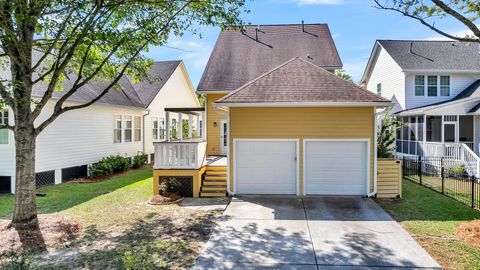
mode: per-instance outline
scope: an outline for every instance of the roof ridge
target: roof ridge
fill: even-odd
[[[270,74],[280,68],[295,60],[295,59],[299,59],[299,57],[294,57],[290,59],[274,68],[264,73],[250,81],[241,86],[235,90],[216,101],[214,102],[220,102],[225,99],[234,95],[239,92],[246,87],[252,84],[258,80]]]

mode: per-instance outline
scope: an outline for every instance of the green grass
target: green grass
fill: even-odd
[[[80,238],[73,242],[69,247],[52,257],[38,257],[38,262],[48,263],[41,269],[69,269],[73,268],[96,269],[181,269],[191,267],[198,253],[202,243],[206,241],[215,222],[216,214],[206,211],[187,210],[176,205],[152,206],[145,203],[152,194],[152,169],[144,169],[97,183],[69,183],[42,188],[38,191],[46,193],[46,197],[37,197],[39,213],[56,213],[72,217],[80,222],[83,226],[83,232]],[[1,196],[0,201],[0,215],[9,217],[12,212],[13,196]]]
[[[404,180],[403,187],[403,199],[391,201],[389,200],[378,200],[381,205],[414,236],[416,239],[443,267],[451,269],[480,269],[480,249],[474,247],[459,240],[455,236],[455,228],[461,223],[476,219],[480,219],[480,212],[472,209],[454,200],[408,180]]]
[[[42,187],[38,189],[38,192],[42,192],[47,195],[44,197],[37,197],[37,204],[38,212],[43,214],[59,212],[79,205],[100,196],[131,185],[138,185],[145,184],[146,179],[152,177],[152,169],[147,169],[134,172],[125,176],[117,177],[105,181],[94,183],[67,183],[59,185],[54,185]],[[2,195],[0,198],[0,218],[12,215],[13,210],[13,195]],[[145,191],[142,195],[142,199],[146,200],[151,193],[151,187],[145,187]],[[137,182],[140,180],[145,180],[142,182]],[[135,194],[137,197],[139,194]]]

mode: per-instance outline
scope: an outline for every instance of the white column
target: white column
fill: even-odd
[[[206,111],[202,111],[202,139],[205,140],[206,140],[207,128],[207,122],[206,115]]]
[[[427,119],[426,114],[424,114],[423,119],[424,119],[423,122],[423,140],[425,143],[426,139],[426,135],[427,125],[427,121],[426,123]]]
[[[55,170],[54,179],[54,183],[57,184],[61,184],[62,182],[62,171],[61,169],[57,169]]]
[[[192,126],[193,122],[193,115],[189,114],[188,117],[188,136],[189,138],[193,138],[193,130]]]
[[[200,130],[200,115],[197,115],[196,118],[196,132],[195,137],[199,137],[200,133],[199,134]]]
[[[182,140],[183,138],[183,117],[182,113],[178,113],[178,117],[177,130],[177,136],[179,140]]]
[[[455,128],[455,142],[458,143],[459,143],[459,130],[460,132],[459,119],[460,115],[457,115],[456,123]]]
[[[166,141],[170,141],[170,112],[167,111],[166,113],[165,124],[165,128],[166,132],[165,137],[166,135]]]

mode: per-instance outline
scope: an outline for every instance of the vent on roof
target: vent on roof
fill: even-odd
[[[256,28],[256,37],[255,39],[258,43],[259,39],[259,32],[260,30],[258,25]]]
[[[301,28],[302,32],[305,32],[304,25],[304,20],[302,20],[301,23]]]

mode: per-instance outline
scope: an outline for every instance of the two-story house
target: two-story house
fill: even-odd
[[[480,134],[480,48],[479,43],[471,43],[448,41],[381,40],[377,40],[375,44],[361,81],[364,86],[369,90],[391,100],[393,104],[392,111],[405,125],[397,131],[397,153],[422,156],[446,157],[466,161],[463,163],[471,173],[479,174],[478,161]]]

